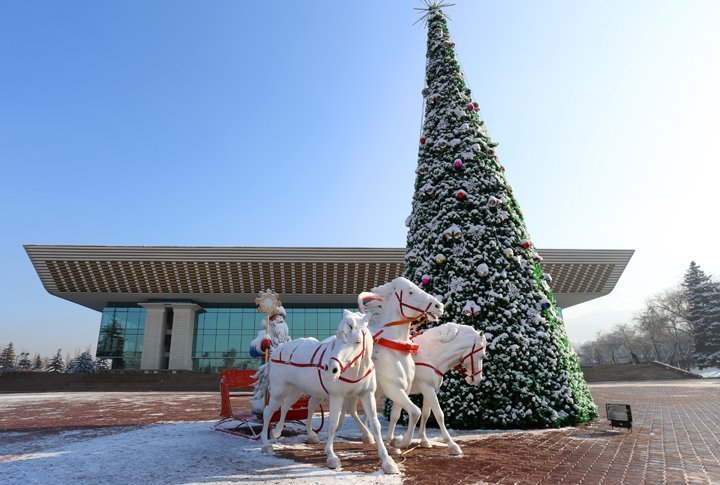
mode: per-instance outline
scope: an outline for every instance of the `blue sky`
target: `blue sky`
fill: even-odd
[[[46,294],[22,248],[22,244],[346,246],[403,246],[416,165],[424,72],[425,30],[414,23],[417,1],[266,1],[260,2],[110,1],[5,1],[0,6],[0,216],[0,291],[7,303],[0,314],[0,346],[12,340],[18,349],[49,354],[59,347],[71,351],[95,344],[100,314]],[[720,275],[718,214],[720,79],[720,3],[712,1],[459,1],[448,12],[461,63],[521,205],[535,244],[542,248],[633,248],[637,253],[612,295],[565,311],[570,338],[582,342],[598,330],[629,319],[648,296],[678,282],[692,258],[711,274]]]

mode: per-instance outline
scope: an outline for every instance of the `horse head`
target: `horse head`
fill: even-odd
[[[444,312],[444,305],[436,298],[430,295],[409,280],[403,277],[398,277],[387,283],[376,287],[369,292],[361,293],[358,298],[360,310],[364,313],[368,312],[376,315],[394,309],[405,318],[417,318],[425,316],[430,321],[436,321]]]
[[[336,339],[329,357],[327,369],[333,381],[338,379],[344,371],[351,367],[357,362],[361,361],[366,349],[366,345],[372,340],[367,331],[368,317],[360,313],[344,310],[342,319],[337,329],[335,336]]]
[[[462,334],[466,336],[465,351],[461,359],[460,365],[464,371],[466,382],[471,385],[479,385],[483,376],[483,363],[486,353],[486,338],[484,332],[478,331],[472,327],[465,325],[458,325]]]

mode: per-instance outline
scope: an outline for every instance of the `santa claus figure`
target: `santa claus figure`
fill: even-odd
[[[257,337],[251,341],[249,352],[252,357],[263,359],[263,363],[254,376],[257,379],[254,385],[254,391],[252,402],[252,412],[257,415],[262,415],[265,404],[265,392],[269,383],[267,367],[265,360],[266,350],[269,357],[274,349],[281,344],[290,341],[289,330],[285,320],[286,316],[286,311],[281,305],[271,314],[269,322],[269,334],[264,328],[259,331]]]

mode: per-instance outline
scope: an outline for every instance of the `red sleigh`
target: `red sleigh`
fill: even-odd
[[[262,422],[246,408],[242,410],[233,410],[232,398],[250,398],[253,394],[251,390],[255,381],[253,377],[255,370],[220,370],[220,378],[221,407],[219,415],[222,419],[213,426],[214,430],[254,440],[260,439],[258,428],[262,426]],[[303,396],[287,411],[286,421],[295,421],[303,424],[302,421],[308,419],[308,396]],[[233,421],[239,421],[236,427],[228,429],[218,426]],[[279,421],[281,411],[277,410],[271,418],[271,424]],[[317,431],[322,428],[322,421],[320,427]]]

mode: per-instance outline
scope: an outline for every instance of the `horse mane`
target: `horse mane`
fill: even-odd
[[[458,324],[454,322],[447,322],[444,324],[432,327],[424,331],[417,339],[429,338],[428,337],[438,340],[442,339],[444,337],[448,327],[446,326],[451,325],[457,327],[458,330],[455,335],[448,340],[452,340],[457,337],[460,333],[465,325]]]

